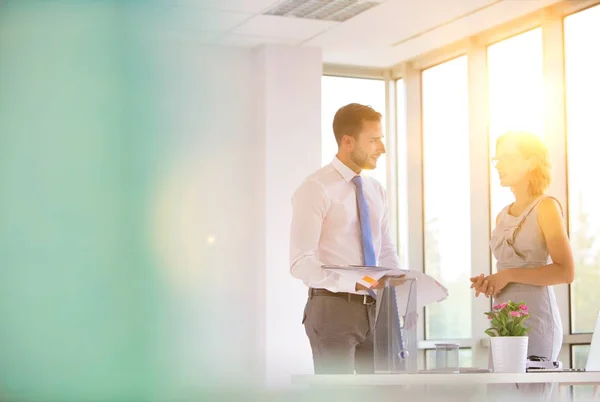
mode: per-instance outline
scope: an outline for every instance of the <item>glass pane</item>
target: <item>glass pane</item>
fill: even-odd
[[[590,345],[572,345],[571,349],[572,353],[573,362],[572,364],[572,368],[585,368],[586,363],[588,354],[590,349]]]
[[[425,358],[425,350],[419,350],[418,355],[419,353],[418,360],[418,370],[424,370],[425,368],[426,363]]]
[[[576,274],[571,289],[571,324],[572,332],[592,332],[600,305],[597,294],[597,288],[600,281],[600,204],[600,188],[596,185],[598,168],[595,162],[600,148],[600,115],[597,110],[600,99],[600,53],[590,50],[597,46],[597,39],[600,35],[600,5],[564,18],[566,85],[568,169],[568,212],[570,237],[575,259]]]
[[[509,130],[528,131],[543,137],[543,60],[542,31],[538,28],[497,43],[488,47],[489,122],[490,148],[490,155],[495,156],[495,143],[498,137]],[[513,196],[509,188],[504,188],[500,186],[499,178],[495,169],[490,162],[491,230],[495,228],[497,215],[504,207],[513,201]],[[495,259],[492,255],[493,269],[495,272]]]
[[[370,106],[382,114],[382,128],[385,136],[386,135],[385,114],[385,82],[381,80],[350,78],[344,77],[322,76],[322,166],[330,163],[336,154],[338,149],[332,127],[334,115],[340,107],[350,103],[358,103]],[[364,170],[365,175],[373,176],[386,188],[386,155],[384,154],[378,159],[377,168],[371,171]]]
[[[460,367],[472,367],[472,348],[460,348],[459,351],[459,363]],[[425,352],[425,365],[426,369],[436,369],[436,362],[435,349],[427,349]]]
[[[572,345],[571,348],[572,364],[572,368],[585,368],[590,347],[590,345]],[[573,389],[574,402],[583,401],[589,401],[593,393],[593,386],[574,386]]]
[[[435,350],[433,349],[427,349],[425,352],[425,365],[426,369],[435,369],[436,367],[436,359]],[[460,356],[459,354],[459,358],[460,360]]]
[[[471,271],[470,226],[469,112],[468,107],[468,90],[467,57],[463,56],[424,71],[422,77],[423,126],[424,224],[425,271],[449,289],[450,296],[442,303],[427,306],[425,318],[427,339],[471,338],[471,292],[469,279]]]
[[[401,79],[396,81],[397,144],[397,190],[398,214],[397,225],[398,251],[400,260],[403,267],[408,267],[408,252],[407,248],[408,242],[408,228],[407,224],[408,212],[408,193],[406,155],[407,157],[406,115],[405,88],[404,81]]]

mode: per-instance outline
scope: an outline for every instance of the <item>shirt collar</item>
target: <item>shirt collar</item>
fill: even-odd
[[[350,182],[357,174],[351,169],[342,162],[335,156],[332,162],[332,166],[337,170],[344,179],[346,182]]]

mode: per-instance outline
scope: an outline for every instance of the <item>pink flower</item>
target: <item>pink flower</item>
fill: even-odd
[[[498,304],[493,306],[493,309],[496,310],[501,310],[507,307],[508,304],[506,303],[501,303],[503,304]]]
[[[527,312],[528,310],[528,306],[524,305],[520,305],[522,306],[519,306],[519,308],[522,312],[523,311]]]
[[[488,320],[492,320],[494,318],[491,316],[487,316]]]
[[[521,315],[521,313],[517,311],[511,311],[509,314],[513,317],[520,317]]]
[[[528,315],[528,312],[526,311],[522,311],[521,314],[523,316]]]

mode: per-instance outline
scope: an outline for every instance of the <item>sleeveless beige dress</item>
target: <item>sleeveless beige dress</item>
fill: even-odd
[[[500,213],[498,224],[491,235],[490,246],[497,261],[497,268],[499,272],[506,269],[517,268],[539,267],[552,263],[541,228],[538,223],[538,209],[540,201],[547,196],[543,196],[538,198],[518,216],[513,216],[508,213],[510,205],[505,207]],[[529,308],[530,318],[524,322],[529,329],[528,335],[529,339],[528,356],[534,355],[553,360],[557,360],[563,339],[563,330],[559,311],[553,287],[511,283],[507,285],[495,300],[494,304],[505,302],[509,300],[516,302],[525,302]]]
[[[540,201],[548,196],[541,196],[535,200],[518,216],[513,216],[508,213],[510,205],[505,207],[500,213],[498,223],[491,236],[490,247],[497,261],[497,268],[499,272],[505,269],[539,267],[552,263],[541,228],[538,223],[538,210]],[[553,287],[510,283],[494,300],[494,304],[510,301],[525,302],[529,309],[530,318],[525,321],[525,325],[529,328],[528,337],[528,356],[534,356],[544,357],[549,360],[557,360],[563,339],[563,330],[558,307]],[[548,395],[548,387],[531,387],[521,387],[537,390],[542,398]]]

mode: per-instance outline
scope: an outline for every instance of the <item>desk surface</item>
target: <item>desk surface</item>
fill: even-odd
[[[576,385],[581,384],[600,384],[600,372],[559,372],[539,373],[471,373],[449,374],[385,374],[363,375],[298,375],[292,376],[292,383],[299,385],[329,385],[333,386],[340,385],[371,386],[412,385],[439,385],[448,384],[457,385],[480,384],[538,383],[555,383]]]

